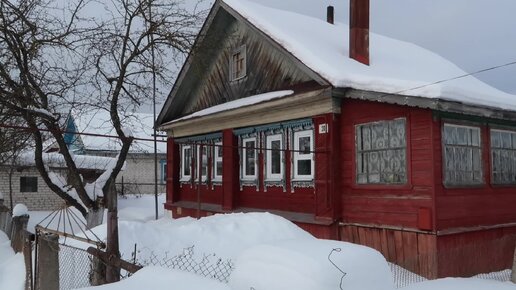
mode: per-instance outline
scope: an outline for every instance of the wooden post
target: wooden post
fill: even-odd
[[[5,206],[4,203],[4,199],[0,199],[0,230],[4,231],[10,238],[11,230],[11,218],[10,209]]]
[[[38,242],[39,251],[38,252],[38,263],[37,268],[39,272],[38,277],[36,288],[38,290],[59,290],[59,246],[58,242],[59,236],[54,234],[44,234],[39,237]]]
[[[88,253],[97,258],[103,262],[107,264],[111,264],[123,269],[127,271],[132,274],[143,268],[143,266],[137,265],[126,261],[116,257],[112,257],[108,255],[108,254],[93,247],[89,247],[87,250]]]
[[[203,155],[202,153],[203,145],[199,145],[197,155],[198,162],[197,171],[198,176],[197,195],[197,219],[200,219],[201,215],[201,195],[202,175],[202,161]]]
[[[117,196],[115,188],[115,184],[114,180],[110,180],[108,192],[107,197],[108,208],[107,219],[107,245],[106,252],[111,256],[120,258],[119,247],[118,224],[118,219],[117,200]],[[111,283],[116,282],[120,280],[120,269],[115,266],[111,265],[107,265],[106,270],[106,279],[107,283]]]
[[[32,263],[32,246],[34,239],[34,234],[31,233],[26,231],[25,234],[24,246],[23,251],[25,266],[26,277],[25,284],[25,289],[28,290],[34,290],[33,272]]]
[[[11,245],[14,251],[17,253],[21,252],[23,250],[25,235],[25,231],[26,231],[29,218],[29,215],[23,215],[19,216],[16,216],[12,218],[11,242]]]
[[[516,245],[514,248],[514,258],[512,260],[512,272],[511,279],[512,283],[515,283],[516,285]]]
[[[225,211],[231,211],[235,206],[234,201],[234,197],[237,193],[239,189],[238,187],[239,177],[239,168],[238,141],[237,137],[233,133],[233,129],[227,129],[223,131],[223,161],[223,171],[222,180],[223,194],[222,209]]]

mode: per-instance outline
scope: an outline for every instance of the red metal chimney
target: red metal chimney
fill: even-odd
[[[350,57],[366,65],[370,65],[369,48],[369,22],[370,0],[350,0],[350,33],[349,38],[350,48]]]

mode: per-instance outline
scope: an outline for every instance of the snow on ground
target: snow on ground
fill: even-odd
[[[191,218],[172,219],[166,218],[145,223],[132,221],[119,221],[120,251],[126,257],[130,257],[136,244],[139,251],[138,258],[145,259],[150,253],[150,249],[155,254],[164,256],[166,252],[173,255],[180,254],[186,248],[195,246],[195,251],[201,258],[203,254],[215,254],[221,258],[234,259],[243,251],[252,246],[268,242],[296,239],[314,239],[311,235],[281,217],[266,213],[252,213],[246,214],[237,213],[224,215],[216,215],[198,220]],[[106,236],[106,224],[93,228],[93,232],[103,240]],[[79,243],[73,246],[85,247]]]
[[[338,289],[387,290],[394,289],[390,270],[383,256],[375,250],[367,247],[344,242],[318,239],[294,239],[260,245],[248,249],[240,255],[236,261],[236,268],[229,280],[229,284],[233,289],[244,290],[253,288],[257,289],[280,290],[284,289],[311,290],[319,289],[323,290]]]
[[[516,290],[516,284],[509,282],[501,282],[492,280],[488,280],[473,278],[445,278],[443,279],[431,280],[424,282],[412,284],[412,285],[402,288],[404,290]]]
[[[136,243],[138,251],[137,260],[147,260],[153,255],[159,258],[181,254],[186,247],[195,246],[195,259],[200,260],[207,255],[214,254],[222,260],[232,259],[235,264],[235,269],[230,277],[228,286],[221,283],[220,287],[229,287],[234,290],[265,289],[271,290],[278,289],[322,290],[338,289],[342,279],[344,288],[370,290],[394,290],[390,269],[383,256],[375,250],[370,248],[343,242],[317,239],[284,218],[267,213],[235,213],[233,214],[219,214],[199,219],[183,218],[174,220],[167,218],[149,222],[123,221],[119,222],[120,240],[120,249],[124,257],[130,257]],[[102,225],[93,229],[101,239],[105,238],[106,226]],[[173,272],[167,273],[172,279],[189,280],[190,276],[182,277]],[[144,272],[143,280],[152,278],[153,273]],[[163,281],[156,281],[156,285],[152,284],[152,289],[158,289]],[[70,244],[82,247],[86,245],[69,240]],[[197,288],[193,286],[187,289],[212,289],[201,285]],[[204,283],[205,278],[199,276],[200,282]],[[148,272],[164,270],[154,268]],[[112,290],[122,288],[99,288]]]
[[[120,220],[135,221],[145,222],[143,221],[150,221],[155,219],[155,199],[154,195],[148,194],[143,195],[127,195],[124,197],[119,197],[118,203],[119,211],[118,215]],[[158,217],[162,217],[164,213],[164,204],[166,200],[166,195],[161,193],[158,197]]]
[[[273,290],[278,289],[321,290],[339,289],[342,280],[342,289],[365,290],[391,290],[401,285],[394,285],[392,272],[384,257],[376,250],[363,246],[343,242],[317,239],[287,220],[268,213],[248,213],[220,214],[199,219],[188,218],[174,219],[163,217],[164,194],[159,196],[159,220],[154,220],[154,196],[150,195],[122,197],[119,199],[120,235],[120,247],[123,257],[129,258],[137,245],[137,261],[148,261],[152,254],[159,259],[184,253],[186,248],[194,246],[194,259],[199,261],[215,253],[214,262],[231,260],[235,266],[227,284],[191,273],[153,266],[145,267],[134,275],[118,283],[96,287],[83,288],[104,290],[169,289],[173,285],[175,289],[203,290],[208,289],[237,290],[262,289]],[[473,278],[465,279],[446,279],[416,283],[400,289],[409,290],[501,290],[516,289],[513,284]],[[3,288],[2,269],[2,262],[6,256],[18,263],[23,270],[23,258],[11,252],[4,255],[0,236],[0,289],[19,289],[20,283]],[[49,212],[30,212],[31,218],[29,228],[33,228],[38,217],[43,218]],[[95,227],[94,232],[104,241],[106,234],[106,224]],[[85,248],[87,245],[68,238],[65,243]],[[24,281],[23,271],[16,280],[10,278],[10,282]]]
[[[140,290],[144,289],[161,290],[167,290],[171,289],[178,290],[230,290],[230,288],[226,285],[210,279],[186,272],[175,270],[171,270],[159,267],[146,267],[139,271],[129,278],[116,283],[95,287],[81,288],[84,290]]]
[[[10,241],[7,236],[3,231],[0,231],[0,289],[5,290],[23,290],[25,285],[24,286],[25,276],[25,271],[23,255],[21,253],[15,254],[10,245]]]

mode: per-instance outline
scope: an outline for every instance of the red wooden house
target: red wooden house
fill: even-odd
[[[465,73],[447,60],[415,45],[368,33],[369,1],[351,1],[351,26],[328,22],[239,0],[220,0],[215,3],[156,123],[168,134],[167,210],[175,217],[205,215],[227,212],[269,211],[285,217],[319,237],[349,241],[375,247],[389,260],[429,277],[464,275],[509,268],[516,239],[516,97],[499,91],[470,76],[448,81]]]

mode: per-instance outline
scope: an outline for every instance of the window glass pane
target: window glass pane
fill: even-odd
[[[278,149],[281,149],[281,141],[279,140],[273,140],[275,141],[271,141],[271,162],[271,173],[274,174],[281,174],[281,151]]]
[[[355,132],[358,134],[355,136],[357,152],[356,158],[357,180],[358,183],[382,183],[386,184],[395,183],[406,183],[406,149],[406,119],[397,119],[395,120],[378,122],[366,124],[358,125]]]
[[[358,150],[362,150],[364,149],[363,142],[362,132],[363,128],[361,126],[357,126],[355,129],[355,136],[357,144],[357,148]]]
[[[405,124],[404,120],[396,120],[392,122],[389,122],[389,126],[390,146],[392,148],[405,146],[406,139],[405,136]]]
[[[255,148],[254,150],[255,145],[255,141],[246,141],[245,144],[245,166],[245,175],[252,176],[256,175],[255,174]]]
[[[449,126],[445,125],[444,128],[444,136],[445,144],[457,144],[457,138],[456,127]]]
[[[298,150],[300,151],[299,154],[310,154],[311,149],[310,146],[310,141],[311,137],[307,136],[303,137],[300,137],[298,140],[299,148]]]
[[[36,177],[20,177],[20,192],[37,192],[38,190],[37,181],[38,183],[38,178]]]
[[[469,134],[470,130],[466,128],[462,127],[457,127],[457,134],[456,143],[453,144],[462,145],[468,145],[469,138]]]
[[[201,172],[202,176],[206,176],[207,174],[208,159],[207,154],[208,149],[207,146],[203,146],[202,149],[202,168]]]
[[[184,151],[184,156],[183,161],[184,159],[183,166],[183,171],[184,175],[189,176],[191,175],[191,155],[192,151],[191,148],[186,148],[182,151]]]
[[[363,140],[361,140],[363,144],[363,150],[370,150],[371,148],[371,131],[369,126],[361,126],[362,128],[362,132]]]
[[[372,139],[372,148],[373,150],[378,149],[383,149],[387,148],[388,144],[388,128],[384,122],[380,123],[375,123],[372,127],[371,133]]]
[[[501,147],[504,148],[511,148],[512,142],[511,134],[508,132],[501,132]]]
[[[475,127],[457,126],[446,124],[443,131],[444,149],[444,183],[451,185],[459,185],[478,184],[482,182],[482,163],[480,133],[480,129]]]
[[[311,160],[298,160],[297,163],[297,174],[300,175],[311,175]]]
[[[516,150],[515,146],[516,136],[515,132],[491,129],[491,135],[492,177],[492,182],[495,184],[516,184]]]
[[[223,168],[222,161],[217,161],[216,164],[216,175],[218,176],[222,176],[223,172]]]
[[[498,131],[491,130],[491,147],[498,148],[500,148],[501,144],[501,139],[500,132]]]

